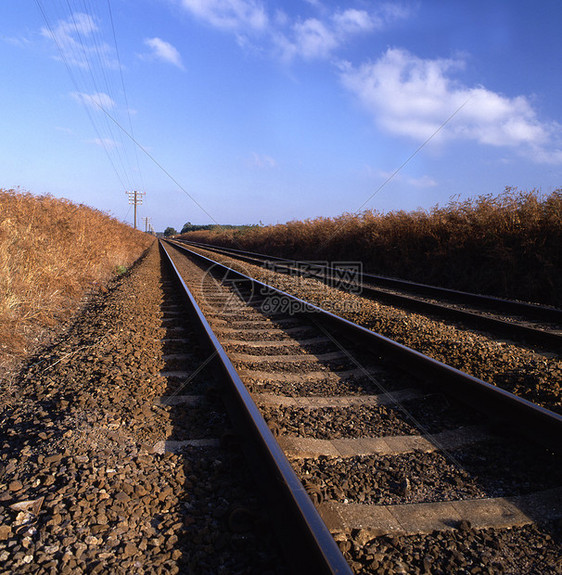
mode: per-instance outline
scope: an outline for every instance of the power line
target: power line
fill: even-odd
[[[132,126],[120,59],[111,60],[110,47],[103,39],[97,24],[103,20],[94,6],[100,7],[100,3],[82,3],[83,14],[79,12],[80,5],[76,5],[76,12],[69,0],[63,0],[59,3],[54,0],[48,5],[58,24],[54,26],[41,0],[35,0],[46,26],[49,36],[54,42],[76,90],[76,96],[84,107],[97,136],[97,143],[102,146],[123,189],[139,188],[134,181],[134,171],[128,154],[126,142],[121,131],[115,131],[114,126],[107,117],[97,118],[93,112],[105,93],[109,99],[105,104],[110,106],[119,101],[109,70],[118,64],[129,121]],[[116,33],[109,1],[107,5],[114,35],[114,43],[118,54]],[[134,151],[137,161],[137,174],[141,175],[136,147]]]
[[[356,215],[365,205],[371,201],[373,197],[385,187],[408,163],[432,140],[455,116],[465,107],[472,97],[471,95],[467,100],[456,109],[426,140],[402,163],[371,195],[356,211]]]
[[[130,133],[134,138],[134,134],[130,108],[124,81],[123,70],[120,57],[114,24],[113,13],[111,6],[111,1],[107,0],[108,9],[115,48],[118,64],[119,73],[126,107],[129,126]],[[136,163],[141,182],[143,182],[142,172],[141,172],[137,148],[135,144],[134,148]]]
[[[106,111],[103,107],[99,106],[102,111],[125,133],[154,164],[178,186],[178,188],[182,191],[205,213],[215,224],[220,225],[199,203],[166,169],[131,135]]]
[[[145,194],[145,192],[139,192],[135,190],[126,192],[129,198],[129,204],[132,204],[134,207],[134,229],[137,229],[137,206],[142,205],[143,201],[143,197]]]
[[[371,195],[354,213],[356,215],[362,210],[365,205],[371,201],[373,197],[379,193],[417,154],[454,118],[468,103],[473,96],[469,96],[434,132],[395,170]],[[336,236],[345,225],[341,224],[322,242],[321,246],[324,246]]]
[[[139,175],[141,176],[137,148],[141,150],[156,166],[216,224],[220,225],[203,207],[159,161],[143,146],[137,140],[133,131],[129,105],[124,81],[113,16],[110,0],[106,0],[115,47],[115,51],[128,118],[129,130],[125,129],[100,100],[99,97],[93,96],[86,101],[82,94],[78,80],[72,70],[72,63],[78,66],[84,85],[90,84],[95,94],[101,94],[100,85],[104,85],[107,92],[112,101],[117,101],[105,70],[111,67],[104,55],[103,42],[96,32],[94,22],[87,31],[92,33],[94,45],[91,50],[87,44],[85,36],[70,5],[70,0],[64,0],[68,9],[71,13],[69,19],[72,23],[77,39],[70,37],[71,42],[65,48],[70,51],[70,58],[50,22],[40,0],[35,0],[51,37],[56,44],[61,57],[100,141],[124,190],[137,189],[136,185],[125,185],[116,164],[117,162],[125,178],[129,175],[118,147],[113,147],[110,142],[116,141],[111,125],[117,126],[120,138],[124,134],[133,143]],[[109,141],[105,140],[100,131],[101,127],[96,122],[88,104],[104,113],[106,132]],[[97,59],[102,78],[100,79],[92,62],[92,53]],[[95,13],[93,6],[82,1],[85,13]],[[114,149],[115,161],[109,150]],[[83,70],[87,70],[88,75]],[[61,22],[65,21],[62,17]]]
[[[42,16],[50,36],[53,41],[54,41],[64,65],[78,94],[82,93],[81,92],[79,83],[72,69],[71,65],[63,47],[49,20],[40,0],[34,0]],[[87,104],[83,98],[79,98],[98,137],[99,143],[103,148],[110,163],[115,173],[123,188],[127,188],[112,157],[106,140],[100,131]]]

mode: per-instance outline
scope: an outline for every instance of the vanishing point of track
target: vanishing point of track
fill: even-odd
[[[562,446],[562,417],[420,354],[379,335],[270,288],[206,258],[166,244],[165,248],[185,290],[187,300],[204,329],[208,344],[214,347],[219,372],[231,382],[232,417],[243,427],[257,466],[268,469],[262,483],[274,486],[271,498],[285,515],[296,537],[288,542],[304,572],[384,572],[385,559],[364,546],[379,537],[422,535],[429,538],[444,534],[512,528],[536,522],[548,524],[562,517],[562,469],[553,451]]]

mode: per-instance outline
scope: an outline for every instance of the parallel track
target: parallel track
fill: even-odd
[[[406,535],[452,529],[468,521],[475,527],[512,527],[536,520],[551,520],[562,516],[562,470],[548,450],[562,447],[562,417],[411,350],[377,334],[266,286],[195,253],[183,257],[179,248],[166,247],[185,291],[185,296],[217,353],[223,377],[231,382],[236,413],[243,413],[247,433],[259,447],[256,452],[274,462],[267,465],[283,487],[285,505],[291,505],[304,547],[322,567],[314,572],[350,572],[318,512],[338,539],[339,547],[347,552],[361,545],[355,538],[366,531],[374,537],[386,534]],[[459,465],[469,454],[502,459],[499,449],[522,459],[535,456],[544,467],[537,494],[511,483],[509,497],[491,481],[473,479]],[[423,489],[411,484],[408,472],[393,478],[398,485],[373,489],[372,484],[382,474],[376,465],[404,459],[402,466],[431,464],[433,460],[461,486],[451,491],[441,479],[436,493],[422,494]],[[483,415],[459,405],[458,399],[471,405],[546,446],[547,450],[512,442],[503,431],[496,435]],[[278,308],[261,313],[273,296],[276,302],[284,301],[294,314],[281,314]],[[345,477],[361,469],[353,488]],[[522,476],[521,484],[535,481],[535,475]],[[440,500],[438,490],[445,490],[444,500]],[[479,472],[485,475],[486,461]],[[271,429],[279,438],[273,441]]]
[[[562,310],[548,306],[544,306],[483,295],[470,293],[371,274],[361,273],[360,294],[387,304],[457,322],[477,330],[488,331],[513,340],[559,352],[562,348]],[[280,272],[311,277],[334,284],[333,279],[339,268],[327,268],[319,264],[302,265],[290,260],[234,249],[182,241],[187,244]],[[345,286],[345,282],[338,280],[338,284]]]

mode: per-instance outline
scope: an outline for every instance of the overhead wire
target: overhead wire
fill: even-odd
[[[136,187],[134,173],[140,174],[140,167],[137,163],[137,170],[133,170],[127,151],[127,142],[120,131],[108,120],[106,115],[99,115],[98,111],[102,106],[114,103],[116,107],[121,100],[109,73],[112,68],[120,67],[119,61],[111,58],[111,48],[103,39],[96,23],[102,21],[102,16],[94,7],[97,3],[87,4],[83,0],[81,8],[74,10],[69,0],[50,0],[48,14],[41,0],[34,0],[45,23],[48,34],[55,44],[76,91],[75,96],[84,108],[97,136],[97,142],[103,149],[124,191]],[[80,20],[81,15],[89,20]],[[104,93],[109,99],[104,102]]]
[[[122,134],[126,136],[134,145],[138,174],[142,180],[137,148],[141,150],[156,166],[216,224],[219,225],[215,219],[147,149],[139,143],[134,134],[128,99],[123,74],[123,69],[119,53],[111,3],[107,0],[107,6],[115,48],[115,53],[128,120],[129,130],[125,129],[109,110],[95,97],[90,97],[89,101],[83,96],[89,96],[88,91],[98,94],[103,93],[99,86],[104,86],[106,95],[117,103],[116,91],[107,74],[107,70],[111,69],[111,63],[108,58],[103,39],[96,26],[91,26],[92,48],[86,41],[69,0],[62,0],[67,9],[58,10],[58,21],[62,23],[72,21],[76,38],[71,37],[69,45],[65,47],[70,53],[70,57],[65,51],[40,0],[35,0],[51,37],[54,41],[84,107],[118,178],[125,190],[132,189],[125,186],[124,179],[128,179],[133,170],[126,170],[124,161],[119,152],[115,151],[116,157],[112,157],[110,150],[118,147],[109,146],[108,142],[117,142],[113,126],[118,127],[119,140],[123,142]],[[82,0],[83,14],[91,18],[93,13],[100,22],[101,17],[94,7],[101,5],[95,2],[91,3],[86,0]],[[102,112],[105,120],[103,123],[96,122],[88,104]],[[84,88],[82,89],[74,73],[72,63],[79,69]],[[97,67],[92,65],[92,54],[97,62]],[[57,5],[57,0],[51,0],[51,7]],[[118,163],[123,175],[119,174]],[[123,150],[128,148],[123,144]]]
[[[120,73],[122,78],[122,68],[118,55],[117,40],[114,32],[114,42],[117,60],[115,60],[110,53],[110,48],[103,38],[99,26],[94,26],[91,33],[94,46],[94,53],[98,61],[98,65],[94,69],[99,69],[106,93],[114,103],[118,101],[117,95],[118,91],[113,80],[113,75],[108,73],[110,70],[115,69]],[[119,130],[115,133],[112,126],[109,126],[109,130],[112,135],[113,140],[119,144],[116,150],[117,155],[121,158],[124,172],[129,175],[132,181],[129,185],[136,188],[139,187],[131,183],[135,181],[133,168],[129,154],[125,153],[126,147],[126,143],[121,132]],[[103,20],[101,13],[96,11],[94,7],[100,8],[100,2],[89,2],[82,0],[82,5],[86,14],[97,14],[94,22]],[[112,26],[113,33],[114,31],[110,1],[108,0],[107,4],[109,16]],[[125,107],[128,112],[128,104],[124,87],[124,82],[122,79],[123,94],[125,101]]]
[[[134,141],[134,133],[130,107],[124,81],[123,70],[117,41],[112,9],[110,0],[107,1],[109,16],[114,43],[118,66],[119,73],[127,114],[129,131]],[[145,188],[141,170],[137,146],[136,143],[133,147],[135,154],[136,165],[140,179],[142,184],[141,189]]]
[[[121,184],[125,189],[125,184],[111,154],[104,137],[95,121],[91,110],[85,102],[78,96],[81,92],[80,85],[76,76],[68,56],[49,20],[40,0],[34,0],[37,6],[45,23],[48,34],[55,43],[61,59],[71,79],[77,94],[95,131],[101,146],[102,146],[115,174]]]
[[[116,165],[116,159],[112,158],[107,142],[104,137],[108,135],[108,140],[116,140],[111,124],[118,126],[121,139],[123,134],[133,142],[139,176],[143,178],[137,152],[137,147],[200,208],[213,222],[218,223],[180,183],[136,139],[132,126],[132,122],[122,69],[110,0],[106,0],[115,47],[118,67],[128,120],[129,130],[125,129],[112,113],[95,98],[91,98],[91,104],[96,107],[103,113],[105,120],[103,125],[107,128],[102,136],[100,125],[95,121],[88,104],[80,94],[84,94],[73,72],[71,64],[78,63],[84,86],[95,94],[101,93],[100,80],[96,75],[96,69],[92,65],[90,52],[94,53],[98,63],[98,68],[105,76],[103,82],[107,95],[114,100],[113,95],[115,91],[111,86],[105,70],[110,69],[110,62],[104,60],[106,52],[103,48],[103,41],[96,31],[92,30],[94,46],[90,51],[69,0],[63,0],[70,14],[65,19],[63,11],[59,10],[59,18],[61,22],[71,20],[77,37],[75,46],[72,41],[68,47],[72,53],[72,62],[70,61],[53,28],[40,0],[35,0],[51,36],[55,42],[79,96],[95,129],[101,144],[104,148],[122,185],[126,189],[122,178]],[[98,14],[94,8],[95,3],[87,5],[86,0],[82,0],[84,14]],[[128,173],[124,168],[124,163],[119,156],[118,161],[124,176]],[[89,74],[87,78],[84,69]]]
[[[76,13],[70,4],[70,0],[66,0],[66,4],[74,24],[82,51],[83,58],[88,67],[93,84],[94,94],[106,94],[111,100],[106,104],[110,106],[117,101],[116,91],[113,86],[108,71],[112,66],[105,43],[97,25],[97,21],[102,21],[101,15],[95,12],[94,5],[88,5],[82,0],[83,13],[91,18],[92,24],[87,33],[83,34],[76,20]],[[115,134],[111,126],[104,117],[105,125],[107,129],[108,139],[107,145],[113,149],[118,162],[125,177],[128,181],[129,189],[132,184],[130,177],[132,171],[125,152],[125,143],[120,133]],[[92,43],[88,44],[85,36],[91,37]]]
[[[446,120],[442,122],[436,130],[421,144],[418,147],[389,177],[371,194],[355,212],[357,215],[363,208],[368,203],[396,176],[426,145],[442,131],[445,127],[468,103],[471,100],[472,96],[468,97]]]
[[[220,225],[215,219],[181,184],[157,159],[141,144],[118,123],[107,111],[102,108],[102,110],[135,144],[174,184],[196,204],[198,208],[202,210],[216,225]]]

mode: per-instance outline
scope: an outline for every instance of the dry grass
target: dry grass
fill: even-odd
[[[97,210],[62,199],[57,199],[50,196],[36,196],[18,191],[0,189],[0,378],[6,380],[9,369],[31,352],[47,331],[56,328],[76,311],[83,296],[94,288],[100,287],[119,271],[131,265],[152,242],[153,238],[135,230]]]
[[[410,212],[399,211],[386,214],[370,211],[357,215],[345,214],[336,218],[321,218],[263,227],[254,227],[238,230],[192,232],[183,236],[193,240],[240,248],[295,259],[313,259],[333,261],[361,260],[367,271],[465,290],[562,306],[562,189],[543,197],[538,191],[524,192],[508,187],[502,194],[482,196],[462,202],[453,201],[444,207]]]

